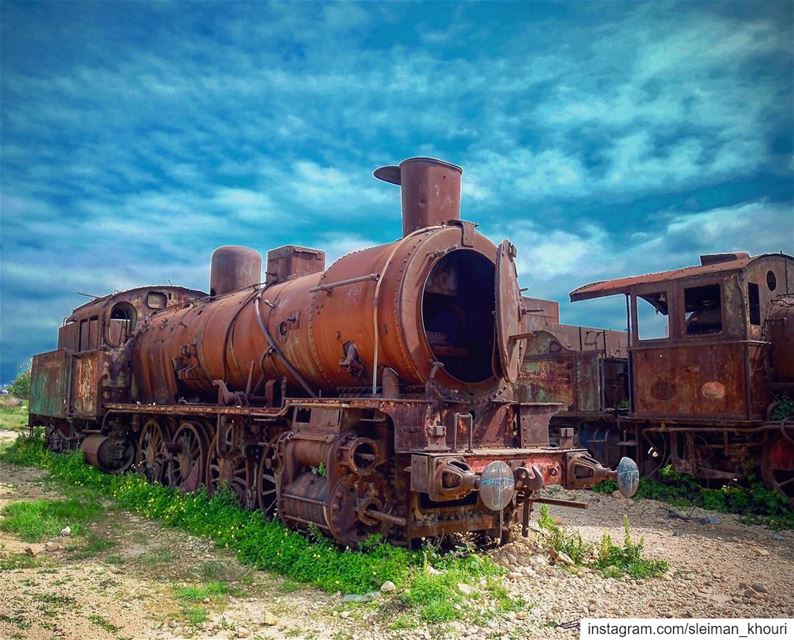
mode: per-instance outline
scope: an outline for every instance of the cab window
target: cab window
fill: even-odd
[[[669,312],[668,297],[666,291],[662,291],[638,295],[636,299],[637,312],[638,336],[640,340],[659,339],[668,338],[670,334],[669,327]]]
[[[688,288],[684,290],[684,306],[686,335],[690,336],[697,335],[719,334],[722,330],[721,288],[719,284],[706,285]]]

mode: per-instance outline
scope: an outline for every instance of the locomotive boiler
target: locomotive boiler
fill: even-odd
[[[549,483],[578,489],[615,476],[626,495],[636,490],[637,468],[628,457],[612,472],[567,440],[550,447],[547,427],[559,404],[516,401],[514,386],[529,338],[515,267],[516,248],[506,240],[497,246],[460,217],[461,168],[439,160],[413,157],[397,166],[380,167],[374,176],[402,189],[403,233],[397,241],[349,253],[326,268],[324,252],[292,245],[269,251],[263,283],[259,253],[243,247],[220,247],[212,256],[209,294],[175,287],[144,287],[98,299],[75,310],[60,329],[58,350],[33,358],[30,425],[45,424],[49,446],[60,450],[81,446],[90,462],[111,473],[133,469],[151,480],[187,490],[230,488],[242,503],[296,528],[318,527],[342,544],[353,545],[375,532],[400,545],[453,532],[479,532],[504,539],[515,521],[526,520],[540,488]]]

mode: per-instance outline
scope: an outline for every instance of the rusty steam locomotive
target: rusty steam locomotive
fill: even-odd
[[[44,425],[48,446],[59,451],[81,447],[88,461],[107,472],[138,471],[151,480],[189,491],[229,486],[247,508],[257,508],[295,528],[318,527],[342,544],[353,545],[376,531],[398,545],[453,532],[480,532],[503,539],[517,520],[525,521],[544,483],[579,489],[616,475],[626,495],[636,490],[636,466],[628,457],[617,472],[609,470],[569,441],[550,447],[547,426],[559,403],[516,402],[514,387],[529,335],[514,263],[516,248],[506,240],[497,246],[460,218],[461,169],[442,161],[416,157],[375,171],[375,176],[402,188],[403,234],[397,241],[348,254],[326,268],[324,252],[292,245],[269,251],[264,284],[259,253],[242,247],[222,247],[213,253],[209,294],[172,286],[142,287],[97,299],[73,311],[60,329],[57,350],[33,358],[30,425]]]
[[[557,401],[563,406],[552,419],[552,439],[562,431],[604,464],[615,464],[625,454],[636,460],[643,474],[652,475],[666,465],[706,481],[731,482],[756,476],[794,505],[794,416],[790,416],[794,389],[794,258],[784,254],[751,255],[739,252],[701,256],[701,264],[676,270],[595,283],[578,288],[570,294],[573,301],[623,294],[626,299],[626,332],[560,324],[557,302],[525,298],[529,328],[536,334],[528,344],[516,386],[517,398],[523,401]]]

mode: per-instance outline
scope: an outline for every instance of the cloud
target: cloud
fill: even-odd
[[[793,19],[786,6],[774,4],[567,4],[563,12],[552,6],[515,3],[496,13],[480,5],[344,3],[319,4],[316,11],[285,3],[200,4],[189,13],[172,3],[105,4],[97,11],[78,5],[66,14],[53,5],[1,4],[0,71],[3,137],[0,143],[2,271],[0,382],[33,350],[46,349],[54,337],[43,324],[25,323],[31,314],[50,327],[83,300],[73,290],[95,293],[164,280],[205,288],[210,251],[220,244],[244,244],[262,251],[287,243],[326,248],[330,259],[353,249],[392,240],[400,230],[400,190],[372,179],[372,169],[415,155],[431,155],[463,165],[463,213],[490,234],[502,233],[518,244],[523,276],[541,295],[562,295],[585,280],[692,262],[697,254],[736,242],[757,251],[776,249],[792,203],[792,109]],[[761,222],[748,228],[741,216]]]
[[[752,255],[780,251],[794,256],[794,210],[790,204],[756,201],[701,211],[658,212],[656,216],[664,221],[660,229],[651,233],[611,234],[599,225],[589,224],[574,231],[548,231],[538,224],[522,221],[503,226],[497,232],[512,238],[519,248],[517,266],[521,283],[527,288],[527,295],[554,299],[561,302],[563,322],[621,327],[623,321],[622,301],[588,302],[570,305],[567,294],[575,288],[596,281],[668,270],[699,264],[700,254],[746,251]]]

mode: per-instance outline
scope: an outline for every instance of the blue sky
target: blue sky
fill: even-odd
[[[332,259],[352,249],[397,238],[401,230],[398,189],[371,178],[372,169],[415,155],[433,155],[464,166],[463,215],[496,241],[508,236],[519,246],[520,279],[530,294],[565,301],[570,289],[593,280],[695,264],[700,253],[733,250],[794,252],[794,4],[789,2],[661,3],[243,3],[110,2],[4,3],[0,7],[2,93],[1,170],[2,259],[0,381],[9,381],[30,354],[55,348],[57,328],[72,308],[86,301],[76,291],[100,294],[165,280],[206,290],[211,250],[222,244],[245,244],[263,251],[289,242],[323,248]],[[562,305],[563,321],[622,327],[621,299]]]

